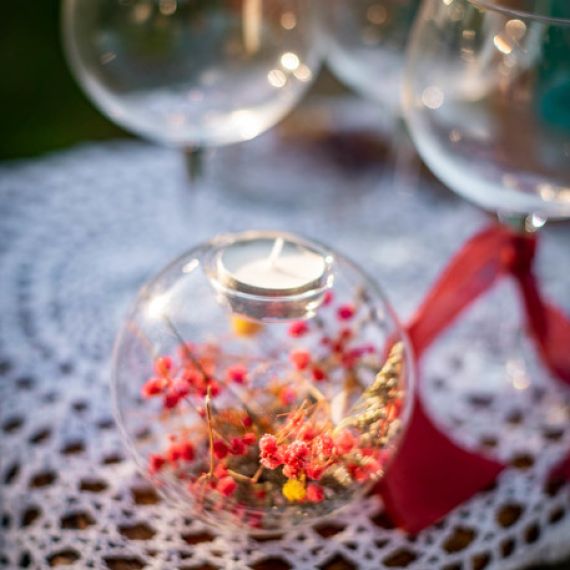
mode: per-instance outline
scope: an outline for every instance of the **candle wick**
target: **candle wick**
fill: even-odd
[[[272,250],[268,259],[268,263],[270,267],[274,267],[277,260],[281,254],[284,244],[283,238],[277,238],[273,246]]]

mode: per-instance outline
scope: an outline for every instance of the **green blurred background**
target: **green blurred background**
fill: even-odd
[[[0,21],[0,68],[2,75],[0,94],[0,160],[32,156],[56,149],[66,147],[82,140],[96,140],[124,134],[121,130],[110,123],[90,104],[74,81],[67,67],[60,39],[60,0],[9,1],[3,0]]]
[[[37,0],[30,2],[0,0],[4,2],[0,19],[0,68],[2,75],[0,94],[0,161],[35,156],[51,151],[67,147],[85,140],[98,140],[119,136],[125,137],[130,135],[114,125],[96,110],[80,89],[69,71],[63,50],[60,28],[60,0]],[[312,92],[334,94],[347,91],[326,71],[320,77]]]

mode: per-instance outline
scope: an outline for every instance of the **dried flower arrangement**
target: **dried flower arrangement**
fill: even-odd
[[[196,508],[204,513],[225,513],[226,519],[257,530],[273,530],[275,514],[296,508],[298,517],[311,510],[326,514],[342,505],[381,477],[395,438],[400,430],[404,365],[402,342],[392,343],[389,349],[362,341],[364,330],[378,325],[375,311],[364,293],[360,290],[354,302],[336,305],[330,291],[316,317],[308,321],[299,321],[287,324],[286,366],[276,375],[266,355],[234,354],[221,342],[191,343],[185,340],[170,320],[166,322],[179,343],[176,354],[158,356],[154,363],[154,374],[143,386],[142,397],[159,401],[162,419],[176,415],[195,420],[170,434],[163,450],[150,456],[147,469],[151,477],[175,480],[188,491]],[[261,345],[264,325],[233,317],[233,335]],[[282,352],[284,343],[280,342],[268,354]]]

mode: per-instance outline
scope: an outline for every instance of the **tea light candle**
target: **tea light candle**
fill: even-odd
[[[296,294],[322,286],[325,275],[326,264],[325,257],[291,242],[281,236],[274,239],[260,239],[236,243],[224,250],[218,260],[218,265],[220,272],[232,286],[239,290],[255,294],[266,294],[271,296]]]
[[[252,232],[240,235],[219,249],[216,256],[216,280],[233,307],[246,316],[258,319],[275,319],[298,318],[309,314],[319,304],[324,292],[332,283],[331,266],[334,258],[329,253],[293,235],[268,232]]]

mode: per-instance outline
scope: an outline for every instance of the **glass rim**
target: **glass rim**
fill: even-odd
[[[545,23],[560,25],[566,25],[570,26],[570,17],[559,17],[551,15],[544,7],[540,7],[538,0],[523,0],[521,8],[514,8],[503,4],[503,0],[468,0],[469,2],[478,7],[518,18],[528,19]],[[548,7],[552,6],[552,2],[548,2],[546,6]]]

